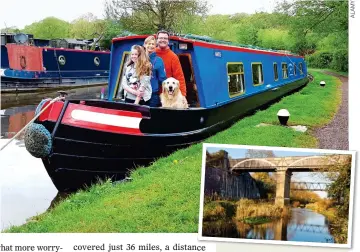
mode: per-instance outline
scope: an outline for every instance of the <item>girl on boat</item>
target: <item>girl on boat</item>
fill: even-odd
[[[162,59],[156,55],[156,40],[154,36],[150,36],[146,38],[144,42],[144,46],[149,57],[152,65],[152,72],[151,81],[152,93],[151,98],[149,102],[149,106],[152,107],[160,107],[161,105],[159,94],[159,92],[161,89],[162,82],[166,79],[165,67]]]
[[[134,45],[131,49],[131,53],[130,58],[126,65],[126,69],[124,77],[123,85],[125,98],[125,102],[129,103],[133,103],[143,105],[149,105],[149,101],[152,94],[152,90],[150,82],[152,66],[149,58],[143,47],[138,45]]]

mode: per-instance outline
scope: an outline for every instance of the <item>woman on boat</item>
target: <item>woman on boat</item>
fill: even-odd
[[[159,94],[159,90],[161,90],[161,87],[162,83],[166,78],[165,67],[162,59],[156,55],[156,40],[154,36],[150,36],[145,39],[144,44],[145,49],[149,56],[152,66],[152,74],[151,79],[152,95],[148,105],[151,107],[160,107],[161,105]]]
[[[125,102],[130,103],[137,103],[141,105],[149,105],[149,101],[152,94],[152,90],[150,82],[151,76],[151,72],[152,66],[149,58],[143,47],[138,45],[134,45],[131,49],[131,53],[130,58],[126,65],[126,69],[124,77],[123,86],[124,90]]]

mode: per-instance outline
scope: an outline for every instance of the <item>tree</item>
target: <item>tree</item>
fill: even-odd
[[[26,26],[23,30],[23,32],[33,34],[35,38],[48,39],[65,38],[69,37],[69,33],[71,26],[68,22],[62,20],[54,17],[48,17],[38,22],[35,22],[31,24]]]
[[[326,37],[329,33],[342,32],[337,36],[341,35],[342,44],[347,46],[348,28],[348,1],[309,0],[306,1],[302,0],[298,0],[292,1],[284,0],[276,5],[276,13],[286,14],[289,17],[288,28],[292,36],[296,39],[296,43],[292,46],[291,50],[302,55],[315,52],[316,44],[312,41],[307,39],[307,34],[316,33],[318,37]]]
[[[12,27],[1,28],[1,33],[18,33],[20,32],[20,28],[19,30],[16,26],[10,26]]]
[[[83,15],[71,23],[70,36],[74,38],[90,39],[91,38],[97,37],[104,32],[105,28],[106,25],[104,20],[98,20],[96,16],[91,13],[86,13],[88,14]]]
[[[176,24],[185,14],[186,16],[205,15],[208,11],[208,3],[204,0],[179,0],[175,1],[171,0],[108,0],[105,4],[105,11],[107,18],[118,20],[123,24],[123,29],[139,33],[151,33],[163,29],[171,31],[175,31]]]
[[[276,186],[276,180],[272,174],[267,172],[254,172],[251,176],[255,179],[260,192],[260,197],[263,198],[272,198],[275,196]],[[265,158],[276,157],[276,156],[272,150],[264,150],[248,149],[245,154],[245,157],[250,158]]]
[[[329,197],[338,203],[339,216],[343,217],[348,218],[349,210],[350,196],[351,174],[351,156],[349,156],[346,163],[343,165],[339,165],[332,167],[331,172],[326,176],[333,181],[328,189],[328,197]]]
[[[250,158],[263,158],[276,157],[276,156],[272,150],[262,150],[252,149],[248,149],[245,154],[245,157]]]
[[[123,31],[122,27],[119,22],[112,20],[106,20],[105,22],[105,26],[102,41],[101,39],[100,43],[103,48],[107,48],[110,49],[112,39],[120,35]]]
[[[311,31],[325,32],[323,31],[331,32],[348,29],[348,1],[344,0],[335,1],[321,0],[298,0],[292,1],[284,0],[278,3],[276,8],[277,12],[286,14],[292,17],[291,20],[291,24],[292,28],[296,28],[296,32],[301,32],[304,37]]]

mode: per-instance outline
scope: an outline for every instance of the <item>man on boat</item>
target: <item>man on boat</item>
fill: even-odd
[[[157,42],[156,55],[160,57],[163,60],[165,67],[166,74],[167,78],[172,77],[178,80],[180,84],[180,90],[183,96],[186,97],[186,85],[185,80],[180,61],[176,54],[172,52],[168,45],[169,43],[169,33],[166,31],[162,30],[157,33]]]

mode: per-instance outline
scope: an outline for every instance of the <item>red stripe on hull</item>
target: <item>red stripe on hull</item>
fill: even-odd
[[[87,111],[95,112],[100,113],[115,115],[122,116],[134,117],[138,118],[142,118],[142,114],[139,112],[128,111],[122,110],[109,109],[105,108],[89,106],[80,104],[72,104],[70,103],[67,108],[66,112],[70,111],[70,112],[76,109]]]
[[[97,130],[107,132],[124,134],[139,135],[143,135],[139,129],[127,128],[114,126],[89,122],[77,120],[71,118],[71,112],[67,115],[66,112],[62,121],[62,124],[66,124],[66,125],[89,129],[93,130]],[[65,118],[66,115],[67,117]]]
[[[74,119],[72,116],[72,112],[75,110],[87,111],[92,112],[111,115],[130,117],[137,118],[142,118],[141,113],[137,112],[109,109],[97,107],[88,106],[79,104],[69,104],[66,110],[63,118],[61,122],[63,124],[83,128],[108,132],[126,134],[139,135],[143,135],[139,128],[130,128],[111,125],[104,124],[93,122],[82,120]]]
[[[64,102],[59,101],[54,103],[41,114],[38,119],[40,121],[52,121],[56,122],[60,114],[62,108],[64,104]],[[47,102],[43,104],[42,109],[46,107],[50,102],[51,101],[47,101]]]

